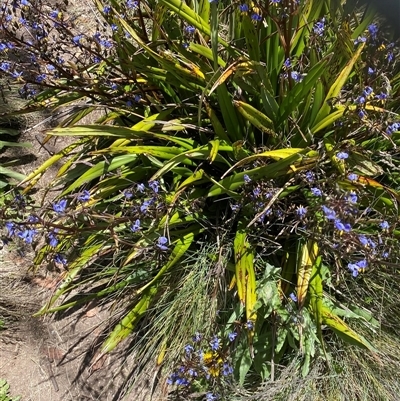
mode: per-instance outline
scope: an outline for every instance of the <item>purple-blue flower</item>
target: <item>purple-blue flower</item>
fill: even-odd
[[[214,336],[210,342],[210,345],[211,349],[215,351],[219,349],[220,345],[220,339],[216,336]]]
[[[126,7],[129,9],[134,9],[138,8],[138,6],[139,2],[137,1],[127,0],[126,3]]]
[[[254,322],[250,320],[248,320],[245,325],[245,326],[248,330],[252,330],[254,327]]]
[[[161,250],[164,251],[168,250],[168,246],[166,244],[168,243],[168,239],[166,237],[162,236],[158,239],[157,243],[157,247]]]
[[[356,193],[354,192],[350,192],[347,198],[347,201],[351,203],[357,203],[358,199],[358,197]]]
[[[139,219],[137,219],[134,224],[130,226],[131,231],[135,233],[135,232],[139,231],[141,227],[141,223]]]
[[[7,222],[6,221],[5,226],[8,232],[8,236],[10,236],[11,237],[15,235],[17,227],[16,226],[13,222]]]
[[[311,193],[315,196],[322,196],[322,191],[318,188],[314,187],[312,188],[311,189]]]
[[[249,183],[251,182],[251,178],[246,174],[244,174],[243,178],[245,183]]]
[[[382,221],[379,225],[380,228],[384,230],[390,229],[388,228],[390,227],[388,222],[386,221]]]
[[[77,199],[82,202],[88,202],[90,199],[90,192],[88,190],[84,190],[82,193],[82,194],[79,195]]]
[[[159,185],[158,181],[150,181],[148,184],[151,189],[156,193],[158,193],[159,189]]]
[[[189,34],[190,35],[195,34],[193,33],[197,30],[196,29],[194,26],[190,25],[189,25],[185,27],[185,32]]]
[[[54,203],[53,205],[53,209],[56,213],[60,214],[64,213],[67,205],[67,200],[63,199],[61,199],[58,203]]]
[[[184,349],[187,356],[189,356],[194,349],[192,345],[188,344],[186,345],[185,345]]]
[[[145,213],[144,214],[147,212],[148,208],[154,201],[155,200],[151,198],[151,199],[146,200],[141,204],[140,209],[141,213]]]
[[[290,299],[294,302],[297,302],[298,300],[295,294],[293,292],[289,294]]]
[[[49,244],[51,247],[55,247],[58,245],[58,241],[59,242],[57,237],[54,231],[48,234]]]
[[[193,342],[197,343],[201,341],[202,339],[202,335],[198,332],[196,332],[193,337]]]
[[[228,338],[230,342],[233,342],[237,336],[237,333],[235,332],[231,332],[228,334]]]
[[[21,231],[16,234],[28,244],[30,244],[33,242],[33,238],[36,234],[36,230],[32,229],[26,229],[23,231]]]
[[[231,365],[225,362],[223,365],[222,372],[223,375],[226,376],[231,375],[233,373],[233,369]]]
[[[337,158],[341,160],[344,160],[348,158],[349,156],[350,155],[346,152],[342,151],[340,153],[339,151],[336,155]]]
[[[369,87],[371,86],[366,86],[363,91],[363,95],[367,97],[371,95],[372,93],[373,95],[373,88]]]
[[[68,262],[67,261],[67,260],[64,255],[59,254],[61,253],[56,253],[54,256],[54,261],[59,264],[61,264],[65,266],[66,266]]]
[[[358,175],[354,173],[349,173],[351,174],[348,174],[347,178],[351,181],[357,181],[359,177]]]
[[[322,207],[323,212],[325,216],[328,220],[335,220],[336,218],[336,212],[332,209],[324,205]]]
[[[350,232],[351,230],[351,225],[348,223],[344,223],[339,219],[335,219],[334,222],[335,228],[339,230],[339,231]]]
[[[262,20],[262,15],[255,13],[254,12],[251,16],[251,18],[253,21],[257,21],[258,22]]]
[[[313,28],[314,33],[318,35],[318,36],[322,36],[324,32],[325,26],[325,18],[322,18],[322,20],[317,22],[316,23]]]
[[[302,218],[306,215],[307,211],[307,207],[301,206],[302,205],[298,206],[296,210],[296,214],[301,218]]]

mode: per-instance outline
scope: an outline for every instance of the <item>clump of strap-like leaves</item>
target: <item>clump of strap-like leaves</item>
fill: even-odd
[[[31,100],[27,110],[50,106],[60,111],[61,121],[48,135],[76,138],[67,148],[51,157],[22,183],[27,195],[46,170],[62,159],[64,163],[51,185],[61,191],[55,200],[46,196],[38,206],[15,199],[4,213],[7,236],[31,243],[44,239],[46,244],[37,251],[35,264],[52,263],[66,268],[65,280],[38,314],[60,311],[93,301],[114,302],[112,328],[102,346],[104,353],[113,349],[129,335],[135,335],[140,362],[155,361],[163,367],[176,397],[184,398],[193,391],[210,401],[231,394],[234,381],[251,393],[264,379],[278,380],[285,365],[306,376],[318,358],[331,370],[339,343],[360,347],[366,354],[377,356],[378,309],[368,297],[384,297],[380,283],[397,274],[394,268],[397,259],[399,166],[395,150],[399,140],[397,48],[384,37],[372,14],[350,13],[330,2],[292,1],[288,0],[252,3],[165,0],[96,3],[98,25],[90,35],[80,26],[71,26],[63,11],[34,2],[15,2],[3,11],[4,46],[17,57],[23,50],[29,59],[23,70],[18,62],[1,64],[2,73],[19,82]],[[80,120],[98,110],[92,124],[79,125]],[[391,330],[392,322],[387,314],[379,330]],[[196,332],[205,342],[201,346],[190,339]],[[18,35],[15,27],[29,30],[29,35]],[[79,288],[81,296],[62,298]],[[351,318],[358,322],[358,330],[351,328]]]

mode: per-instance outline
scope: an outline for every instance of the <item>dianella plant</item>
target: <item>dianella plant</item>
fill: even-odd
[[[70,309],[93,301],[111,304],[111,326],[100,351],[109,352],[130,335],[141,367],[149,362],[161,368],[176,399],[233,399],[233,393],[250,397],[266,380],[277,381],[290,368],[298,377],[307,377],[316,363],[325,372],[345,373],[337,360],[338,349],[348,354],[359,348],[365,357],[383,364],[380,333],[395,330],[396,299],[385,302],[385,282],[396,292],[398,248],[399,165],[397,147],[399,143],[399,75],[396,60],[398,49],[390,40],[390,30],[375,21],[373,13],[339,1],[275,0],[255,2],[158,0],[94,2],[93,32],[72,22],[65,11],[33,1],[20,0],[2,7],[3,54],[2,74],[20,82],[23,92],[30,100],[24,112],[50,107],[59,120],[45,140],[67,136],[70,144],[52,156],[22,182],[18,200],[10,200],[3,213],[7,236],[38,245],[34,265],[56,264],[64,273],[62,282],[38,315]],[[63,162],[40,204],[29,203],[27,196],[36,188],[44,172]],[[390,384],[371,382],[371,396],[392,390]],[[330,396],[338,400],[340,390],[330,390]],[[5,61],[12,52],[16,62]]]

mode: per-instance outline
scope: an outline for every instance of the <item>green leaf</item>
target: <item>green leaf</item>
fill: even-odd
[[[315,124],[317,125],[329,115],[330,109],[329,100],[337,97],[345,84],[355,64],[361,55],[363,48],[364,50],[365,42],[359,45],[357,50],[351,59],[347,63],[346,65],[341,71],[335,82],[331,86],[327,94],[320,110],[315,119]]]
[[[29,143],[25,142],[14,142],[0,141],[0,149],[2,149],[4,147],[31,147],[33,146]]]
[[[311,89],[315,87],[317,82],[323,73],[329,61],[329,58],[325,58],[312,67],[302,82],[295,84],[293,88],[285,97],[280,105],[278,125],[282,124],[292,112],[299,108],[299,106],[306,98]]]
[[[342,320],[336,315],[327,307],[324,304],[321,309],[322,319],[323,324],[325,324],[335,332],[341,339],[350,344],[355,345],[359,347],[367,349],[373,352],[377,352],[376,351],[369,342],[360,335],[353,330]]]

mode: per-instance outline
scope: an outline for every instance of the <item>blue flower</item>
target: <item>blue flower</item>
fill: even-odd
[[[113,47],[113,43],[109,40],[105,39],[103,39],[99,41],[99,44],[104,47],[108,49],[112,47]]]
[[[214,394],[210,392],[209,392],[207,393],[206,394],[206,401],[214,401],[218,400],[219,396],[216,394]]]
[[[365,43],[367,39],[365,36],[357,36],[359,37],[355,40],[354,41],[354,45],[356,45],[360,43]]]
[[[233,373],[233,369],[232,366],[225,362],[223,365],[222,372],[223,375],[226,376],[231,375]]]
[[[188,344],[186,345],[185,345],[184,349],[187,356],[189,356],[194,349],[192,345]]]
[[[196,332],[193,337],[193,342],[197,343],[201,341],[202,339],[202,335],[198,332]]]
[[[137,186],[137,190],[141,193],[143,193],[145,190],[145,185],[143,183],[139,183]]]
[[[388,135],[392,135],[394,131],[395,132],[396,132],[400,130],[400,123],[396,122],[392,124],[387,127],[386,132]]]
[[[368,97],[369,96],[372,94],[373,94],[373,90],[370,86],[366,86],[363,92],[364,96]]]
[[[254,324],[253,321],[249,320],[248,320],[245,325],[245,326],[248,330],[252,330],[254,328]]]
[[[368,26],[368,30],[372,38],[373,39],[375,40],[377,36],[378,28],[377,24],[371,24]]]
[[[53,209],[56,213],[60,214],[64,213],[67,205],[67,200],[63,199],[58,202],[53,204]]]
[[[322,191],[318,188],[314,187],[310,189],[312,190],[311,191],[314,196],[322,196]]]
[[[348,158],[349,156],[350,155],[346,152],[342,151],[340,153],[339,151],[336,155],[337,158],[341,160],[344,160]]]
[[[368,68],[368,74],[371,75],[375,73],[375,70],[373,68],[369,67]]]
[[[388,94],[383,92],[382,92],[375,96],[376,99],[381,100],[386,100],[388,98]]]
[[[158,239],[157,243],[157,247],[161,250],[164,251],[168,250],[168,246],[166,244],[168,243],[168,239],[166,237],[162,236]]]
[[[352,274],[353,277],[357,277],[359,273],[359,270],[357,265],[353,263],[349,263],[348,266],[348,268]]]
[[[231,332],[228,334],[228,338],[230,342],[233,342],[237,336],[237,333],[235,332]]]
[[[140,207],[140,211],[145,214],[147,211],[149,207],[149,206],[153,204],[154,200],[152,197],[151,199],[145,200]]]
[[[110,13],[111,9],[111,7],[109,6],[104,6],[103,11],[103,13],[107,15],[108,14]]]
[[[172,385],[174,384],[176,380],[179,376],[176,372],[172,373],[167,379],[167,384]]]
[[[124,192],[124,195],[126,199],[130,200],[133,196],[132,190],[128,189],[127,188]]]
[[[369,242],[366,236],[364,235],[359,235],[358,238],[361,244],[362,245],[366,247],[367,245],[368,247]]]
[[[306,179],[309,183],[311,183],[315,181],[315,174],[311,171],[307,171],[305,175]]]
[[[322,36],[324,32],[325,28],[325,18],[321,19],[323,20],[317,22],[314,26],[313,29],[314,33],[318,35],[318,36]]]
[[[190,35],[194,34],[194,33],[196,30],[196,28],[190,25],[189,25],[185,27],[185,32],[189,34]]]
[[[332,209],[324,205],[322,207],[323,212],[325,216],[328,220],[335,220],[336,218],[336,212]]]
[[[354,192],[350,192],[347,198],[348,202],[353,203],[357,203],[358,199],[357,194]]]
[[[362,119],[364,119],[367,115],[367,113],[363,110],[359,110],[358,112],[358,116]]]
[[[33,238],[36,234],[36,230],[32,229],[26,229],[23,231],[21,231],[16,234],[28,244],[30,244],[33,242]]]
[[[83,37],[83,35],[77,35],[73,37],[72,40],[75,43],[73,44],[79,45]]]
[[[210,342],[210,345],[211,349],[215,351],[219,349],[220,345],[220,339],[216,336],[214,336]]]
[[[384,230],[390,229],[388,228],[390,227],[388,222],[386,221],[382,221],[379,225],[380,228]]]
[[[22,77],[23,73],[24,72],[21,72],[15,71],[11,73],[11,76],[16,79],[18,79]]]
[[[78,198],[77,199],[82,202],[88,202],[90,199],[90,192],[88,190],[84,190],[82,194],[78,196]]]
[[[141,227],[140,228],[141,223],[139,219],[137,219],[134,224],[130,227],[131,231],[135,233],[135,232],[139,231]]]
[[[11,64],[8,62],[2,62],[0,65],[0,69],[4,71],[9,71],[10,67],[11,69]]]
[[[38,74],[40,75],[36,76],[35,81],[38,83],[42,83],[46,78],[47,77],[46,74]]]
[[[254,12],[251,16],[251,18],[253,21],[257,21],[258,22],[262,20],[262,15],[255,13]]]
[[[151,189],[156,193],[158,193],[159,189],[159,182],[157,181],[150,181],[148,184]]]
[[[15,235],[17,227],[16,226],[13,222],[7,222],[6,221],[5,226],[8,232],[8,236],[10,236],[11,237]]]
[[[358,104],[363,104],[367,101],[366,100],[364,96],[359,96],[359,97],[355,99],[355,103]]]
[[[292,301],[294,302],[298,302],[298,300],[295,294],[292,292],[289,296]]]
[[[348,223],[344,223],[339,219],[335,219],[334,222],[335,227],[340,231],[350,232],[351,230],[351,225]]]
[[[51,247],[55,247],[57,246],[59,242],[57,236],[56,238],[55,232],[51,232],[48,234],[49,244]]]
[[[307,211],[307,207],[301,206],[301,205],[297,207],[296,212],[299,217],[302,218],[306,215]]]
[[[298,72],[294,71],[291,71],[291,78],[296,82],[301,82],[303,80],[303,76]]]
[[[139,2],[137,1],[127,0],[126,5],[127,8],[130,9],[134,9],[138,8],[138,6]]]
[[[238,6],[240,7],[239,8],[240,12],[248,12],[249,8],[247,4],[242,4]]]
[[[358,175],[354,173],[349,173],[351,174],[348,174],[347,178],[351,181],[357,181],[359,176]]]
[[[188,379],[182,377],[178,377],[175,382],[176,385],[181,386],[188,386],[190,383]]]
[[[250,183],[251,181],[251,179],[246,173],[243,177],[245,183]]]
[[[188,374],[193,377],[197,377],[198,375],[197,371],[191,368],[188,370]]]

